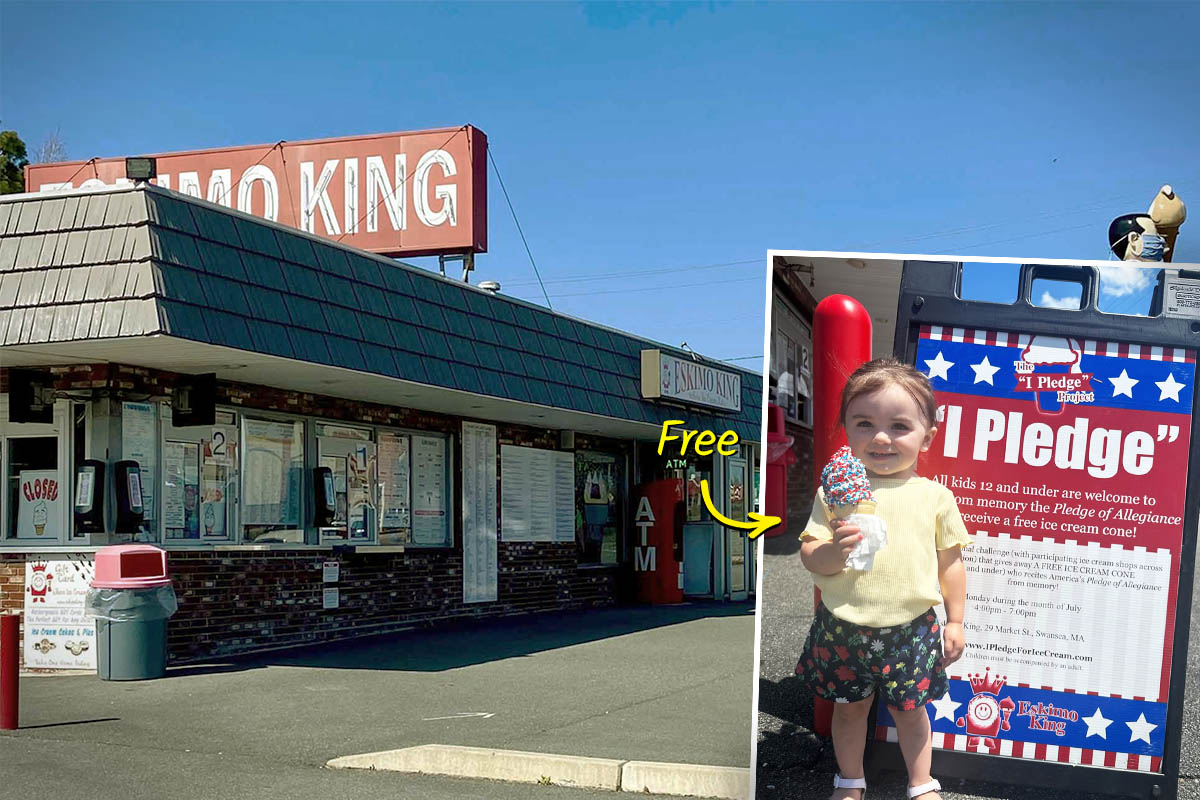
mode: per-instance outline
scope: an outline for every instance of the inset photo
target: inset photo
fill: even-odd
[[[765,513],[781,517],[762,544],[756,798],[860,798],[865,789],[926,800],[1015,796],[1016,786],[1038,787],[1037,798],[1174,795],[1189,754],[1180,749],[1192,704],[1185,693],[1200,488],[1195,372],[1200,336],[1200,266],[1153,259],[1159,239],[1174,247],[1179,226],[1165,236],[1125,226],[1122,261],[1039,260],[772,250],[765,448]]]

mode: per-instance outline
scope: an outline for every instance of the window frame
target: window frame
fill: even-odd
[[[787,420],[810,429],[813,423],[812,334],[811,325],[805,322],[797,310],[783,297],[777,293],[774,297],[773,316],[773,330],[769,368],[771,377],[775,379],[775,387],[771,393],[771,402],[784,408]],[[792,385],[790,391],[780,387],[783,376],[792,376]],[[780,354],[780,340],[785,343]],[[801,388],[807,388],[806,394]]]
[[[41,546],[63,546],[80,543],[74,532],[74,479],[75,467],[73,455],[74,424],[71,400],[62,398],[56,399],[53,408],[53,421],[49,423],[8,423],[9,397],[3,394],[0,398],[0,419],[6,420],[3,432],[0,436],[0,477],[4,483],[0,493],[0,549],[23,550],[36,549]],[[13,439],[55,438],[57,445],[56,461],[61,493],[65,494],[64,502],[59,506],[60,532],[58,539],[41,541],[30,539],[18,539],[9,524],[9,497],[8,488],[11,447],[8,443]]]

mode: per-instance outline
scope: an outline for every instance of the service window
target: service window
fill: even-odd
[[[377,506],[377,451],[370,430],[320,423],[316,425],[318,466],[328,468],[331,472],[334,489],[335,509],[334,517],[329,524],[318,529],[321,542],[340,541],[367,543],[374,542],[378,523]]]
[[[4,435],[0,436],[0,466],[3,476],[3,490],[0,494],[0,540],[6,545],[18,547],[41,544],[58,544],[67,542],[71,528],[71,487],[66,478],[70,462],[66,440],[60,434],[66,422],[68,404],[60,402],[55,407],[53,424],[9,424],[6,404],[0,403],[0,413],[4,421]]]
[[[160,512],[164,543],[172,544],[224,543],[236,540],[237,495],[239,456],[239,430],[236,412],[216,411],[215,425],[178,428],[171,426],[169,417],[163,418],[162,477]]]
[[[378,439],[378,506],[381,510],[378,540],[380,544],[397,544],[414,547],[452,547],[453,539],[450,475],[451,468],[450,437],[445,435],[413,432],[380,431]]]
[[[803,425],[812,426],[812,385],[811,362],[812,337],[810,328],[793,308],[781,298],[776,297],[773,307],[774,339],[770,356],[771,402],[785,409],[788,418]]]
[[[121,403],[120,414],[121,446],[120,459],[135,461],[139,465],[143,519],[138,531],[134,535],[134,540],[140,542],[158,542],[159,507],[161,498],[158,460],[160,440],[159,422],[161,413],[169,413],[169,407],[147,402],[126,402]]]
[[[304,450],[304,423],[297,420],[258,419],[244,418],[241,431],[242,452],[241,505],[240,525],[245,541],[303,543],[305,525],[303,496],[305,459]]]
[[[624,456],[576,450],[574,461],[575,481],[575,517],[576,537],[580,552],[579,563],[619,564],[618,544],[623,527],[621,514],[624,507],[623,489],[624,481]]]

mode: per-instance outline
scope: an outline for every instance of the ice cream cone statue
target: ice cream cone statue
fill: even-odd
[[[1124,214],[1114,219],[1109,225],[1108,238],[1111,251],[1121,260],[1147,262],[1172,262],[1179,229],[1186,218],[1186,206],[1170,184],[1162,186],[1152,202],[1148,212]]]
[[[876,505],[863,462],[852,454],[850,447],[844,446],[837,450],[822,471],[822,488],[824,500],[829,510],[829,519],[839,519],[860,527],[862,537],[850,554],[846,563],[847,569],[869,571],[873,566],[874,554],[886,545],[886,525],[883,519],[875,515]]]
[[[1148,213],[1158,232],[1165,240],[1163,261],[1172,262],[1175,246],[1180,227],[1186,219],[1186,207],[1181,198],[1175,194],[1172,186],[1168,184],[1161,187],[1151,204]]]
[[[35,506],[32,515],[32,520],[36,536],[40,537],[44,535],[48,517],[47,507],[45,501],[39,501]]]

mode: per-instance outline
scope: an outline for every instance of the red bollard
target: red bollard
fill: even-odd
[[[841,395],[848,377],[862,364],[871,360],[872,327],[869,313],[856,299],[843,295],[831,295],[820,301],[815,310],[813,320],[813,454],[814,486],[819,486],[822,469],[835,451],[846,443],[845,434],[839,418]],[[821,698],[814,698],[814,731],[820,735],[830,736],[833,703]],[[819,590],[815,590],[815,604],[820,602]]]
[[[20,613],[0,613],[0,730],[15,730],[19,727],[18,718],[19,694],[18,689],[19,667],[19,635]]]

